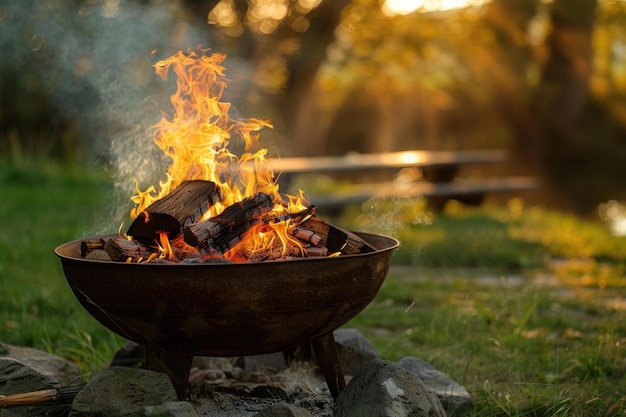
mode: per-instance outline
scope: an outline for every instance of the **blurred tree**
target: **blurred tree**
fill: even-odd
[[[487,7],[486,23],[495,40],[489,53],[483,53],[485,68],[492,75],[491,88],[494,94],[494,106],[510,129],[516,151],[524,163],[537,169],[550,186],[547,196],[555,201],[566,199],[572,202],[571,190],[564,190],[567,186],[562,174],[571,175],[578,168],[570,159],[570,152],[582,116],[588,103],[590,78],[592,73],[592,37],[597,5],[595,0],[540,2],[532,0],[518,0],[512,1],[496,0]],[[577,207],[575,202],[573,208],[583,211],[589,208]],[[564,163],[566,167],[567,173],[562,170]]]
[[[280,118],[286,122],[286,134],[291,135],[298,130],[299,121],[304,117],[309,109],[311,90],[319,70],[327,55],[327,48],[335,40],[335,31],[339,23],[342,11],[349,4],[350,0],[323,1],[319,0],[271,0],[267,1],[251,0],[185,0],[186,4],[198,13],[208,16],[208,20],[216,30],[211,32],[211,36],[222,35],[221,39],[229,50],[235,55],[253,62],[258,69],[257,80],[257,87],[261,87],[262,93],[257,92],[249,97],[253,101],[260,101],[258,94],[262,94],[265,105],[269,99]]]
[[[626,2],[614,0],[470,0],[462,7],[447,9],[444,1],[404,2],[405,11],[392,10],[391,0],[184,0],[175,3],[152,0],[101,1],[73,0],[39,2],[31,11],[19,0],[8,0],[8,6],[0,5],[0,29],[5,53],[0,59],[2,102],[0,123],[6,128],[18,113],[33,116],[36,112],[16,112],[15,101],[34,104],[52,102],[52,108],[67,109],[56,105],[74,101],[79,109],[99,104],[89,100],[90,78],[131,77],[133,95],[145,94],[152,82],[144,74],[146,50],[159,49],[151,58],[201,43],[228,55],[228,74],[235,81],[229,91],[244,114],[267,118],[277,123],[277,136],[291,139],[274,154],[311,154],[419,148],[433,149],[511,146],[520,157],[518,169],[538,171],[551,187],[550,195],[580,212],[587,212],[599,201],[620,195],[622,170],[626,171],[624,131],[626,108],[623,98],[626,87]],[[72,34],[62,43],[50,41],[51,26],[59,34]],[[37,69],[57,65],[57,71],[41,77]],[[139,106],[134,102],[117,110],[122,115]],[[21,90],[41,93],[42,100],[22,94]],[[109,74],[113,62],[125,70]],[[19,138],[26,148],[37,148],[30,141]],[[175,8],[176,3],[185,6],[185,13]],[[62,82],[65,76],[77,82]]]

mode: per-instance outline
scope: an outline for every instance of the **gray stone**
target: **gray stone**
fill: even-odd
[[[269,406],[268,406],[259,412],[254,415],[254,417],[311,417],[312,415],[308,410],[288,404],[274,404]]]
[[[174,402],[167,402],[161,405],[151,406],[145,407],[145,416],[160,417],[199,417],[199,415],[195,408],[189,402],[183,402],[178,401]]]
[[[431,391],[435,393],[448,413],[451,413],[461,407],[467,407],[471,406],[473,401],[466,389],[448,376],[435,368],[427,362],[415,357],[405,357],[398,362],[398,365],[407,370],[421,379]]]
[[[421,379],[392,362],[376,359],[365,364],[338,397],[336,401],[335,417],[446,417],[446,413],[437,396],[428,389]]]
[[[177,395],[167,374],[141,369],[115,366],[105,369],[92,378],[75,398],[72,407],[69,417],[132,417],[145,415],[145,407],[157,405],[172,401],[177,401]]]
[[[32,348],[15,346],[0,342],[0,357],[4,357],[16,359],[36,369],[54,376],[59,383],[64,386],[78,383],[80,379],[80,372],[78,366],[58,356]]]
[[[378,351],[370,341],[364,337],[359,330],[351,328],[339,328],[333,333],[343,371],[345,375],[355,375],[361,368],[364,364],[372,360],[380,357]]]
[[[2,387],[2,395],[8,396],[18,394],[22,394],[56,388],[60,386],[59,381],[51,373],[41,369],[38,369],[17,359],[5,357],[0,358],[0,387]],[[67,416],[70,406],[65,404],[61,405],[52,405],[24,406],[1,409],[0,414],[3,417],[25,417],[48,416]]]

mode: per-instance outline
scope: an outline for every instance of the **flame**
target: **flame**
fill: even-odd
[[[167,195],[183,182],[189,180],[205,180],[214,182],[221,190],[222,200],[214,204],[201,220],[218,215],[225,208],[258,192],[273,195],[276,202],[282,201],[272,170],[266,160],[267,149],[261,147],[259,130],[273,127],[269,122],[253,118],[239,120],[230,117],[231,104],[220,100],[227,86],[223,63],[226,57],[218,52],[207,55],[207,50],[195,48],[184,53],[180,51],[154,65],[157,75],[165,81],[172,72],[176,77],[177,90],[170,98],[172,107],[153,128],[153,141],[171,160],[164,179],[159,182],[158,189],[153,184],[142,191],[136,182],[136,195],[131,198],[136,206],[130,211],[133,220],[155,201]],[[234,253],[243,249],[249,254],[270,248],[276,242],[293,243],[294,239],[288,236],[289,226],[288,221],[281,227],[262,225],[253,227],[248,233],[251,238],[246,238],[223,256],[233,259],[239,258]],[[272,213],[276,218],[284,212],[290,213],[306,209],[306,202],[301,191],[300,196],[290,196],[285,204],[276,204]],[[172,250],[163,234],[158,245],[171,257]]]
[[[266,224],[261,224],[254,226],[255,230],[251,231],[246,239],[244,239],[225,254],[225,257],[235,261],[242,254],[247,254],[248,258],[252,257],[257,254],[265,255],[275,259],[292,255],[297,255],[291,251],[296,251],[302,254],[304,250],[301,243],[291,232],[294,226],[293,221],[290,219],[283,221],[270,222]]]
[[[167,259],[171,259],[173,254],[173,251],[168,237],[168,233],[166,232],[160,232],[159,235],[160,240],[159,245],[162,257]]]

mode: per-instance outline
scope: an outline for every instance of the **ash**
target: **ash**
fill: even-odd
[[[270,367],[251,371],[245,370],[231,364],[230,370],[228,361],[217,364],[213,357],[213,369],[192,368],[190,378],[191,401],[199,415],[206,417],[253,417],[271,405],[290,405],[307,410],[313,417],[331,417],[333,413],[333,401],[323,377],[315,365],[307,362],[297,362],[279,371]]]

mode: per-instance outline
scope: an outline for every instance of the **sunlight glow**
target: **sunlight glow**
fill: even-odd
[[[598,210],[600,219],[607,224],[612,233],[616,236],[626,236],[626,206],[615,200],[611,200],[606,203],[600,204]]]
[[[398,15],[405,15],[417,11],[424,13],[426,12],[443,11],[472,7],[478,7],[489,3],[493,0],[383,0],[382,6],[382,10],[384,14],[390,17]]]

